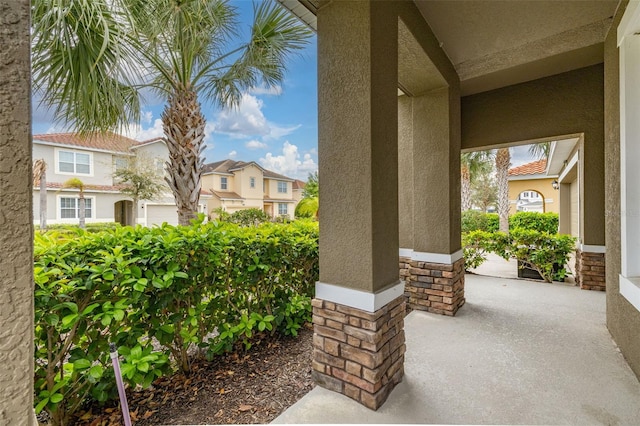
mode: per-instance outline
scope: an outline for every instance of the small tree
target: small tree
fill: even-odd
[[[488,207],[497,203],[497,188],[495,180],[492,175],[492,170],[488,170],[475,177],[475,179],[471,184],[471,194],[472,204],[473,204],[481,208],[483,212],[487,212]]]
[[[303,190],[303,198],[307,198],[318,197],[319,193],[319,186],[318,171],[309,174],[307,181]]]
[[[63,188],[70,188],[79,190],[78,203],[78,210],[79,228],[85,228],[85,215],[86,217],[85,202],[84,191],[85,187],[84,183],[78,178],[72,178],[63,183]]]
[[[319,184],[318,173],[317,171],[313,173],[309,173],[309,176],[303,191],[303,197],[295,208],[295,217],[313,217],[318,218],[319,202]]]
[[[166,188],[163,183],[163,178],[150,160],[143,157],[135,157],[130,159],[125,167],[117,169],[113,175],[114,179],[120,184],[120,192],[131,197],[133,201],[133,220],[134,226],[137,222],[138,203],[142,200],[151,200],[155,199],[163,193]]]

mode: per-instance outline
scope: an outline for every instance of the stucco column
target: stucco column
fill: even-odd
[[[453,316],[464,303],[464,261],[462,255],[460,237],[460,97],[456,88],[445,87],[412,98],[412,110],[413,120],[412,133],[413,147],[412,151],[413,173],[412,185],[404,190],[413,192],[413,249],[410,262],[402,275],[406,277],[410,308]]]
[[[30,108],[30,42],[29,1],[6,1],[0,4],[0,99],[0,200],[0,285],[2,292],[0,299],[0,425],[33,425],[35,421],[33,409],[33,256],[33,233],[31,172],[32,166]]]
[[[319,175],[322,176],[320,216],[320,280],[317,284],[314,302],[314,345],[313,376],[319,385],[344,394],[376,410],[403,376],[404,344],[403,318],[404,308],[403,286],[398,276],[398,167],[397,84],[398,80],[397,49],[398,19],[391,2],[329,2],[318,10]]]

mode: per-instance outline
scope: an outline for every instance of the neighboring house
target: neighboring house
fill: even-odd
[[[510,214],[513,214],[519,211],[534,212],[554,212],[559,213],[559,203],[556,197],[557,193],[552,184],[558,175],[547,175],[547,160],[543,159],[509,169],[508,174]]]
[[[296,179],[293,183],[293,199],[295,200],[296,204],[297,205],[303,197],[303,194],[306,183],[300,180]]]
[[[85,210],[86,222],[118,222],[124,225],[133,225],[133,203],[130,197],[121,193],[118,182],[114,181],[113,174],[119,167],[124,167],[129,159],[137,155],[143,155],[157,165],[159,173],[163,173],[164,164],[168,157],[167,148],[162,138],[140,142],[113,133],[84,137],[74,133],[58,133],[33,135],[33,159],[44,159],[47,165],[46,179],[47,183],[47,224],[74,224],[78,222],[79,209],[78,190],[63,188],[63,183],[72,178],[79,178],[85,186]],[[156,200],[140,200],[137,213],[138,223],[147,226],[164,223],[177,224],[177,211],[173,196],[167,186],[166,192]],[[35,223],[39,225],[39,212],[40,208],[39,189],[34,186],[33,205]],[[203,200],[200,211],[204,212],[207,194],[203,194]]]
[[[299,200],[294,190],[296,180],[265,169],[255,162],[246,162],[227,159],[205,165],[202,178],[202,188],[213,193],[207,204],[207,213],[215,214],[214,210],[219,209],[231,213],[244,209],[257,208],[262,210],[271,217],[286,216],[293,219],[296,205]]]

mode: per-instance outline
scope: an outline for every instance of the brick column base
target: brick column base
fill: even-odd
[[[606,291],[605,255],[604,253],[599,253],[585,252],[578,249],[576,251],[576,274],[575,276],[576,284],[579,284],[581,289],[587,290]]]
[[[443,315],[454,316],[460,307],[465,304],[464,289],[464,259],[460,259],[452,264],[445,264],[416,261],[405,257],[400,257],[400,278],[405,281],[405,294],[410,309],[420,310]]]
[[[319,299],[313,299],[314,347],[312,366],[312,376],[317,384],[330,390],[346,395],[372,410],[376,410],[383,404],[394,387],[403,380],[404,370],[405,337],[403,328],[404,323],[405,300],[402,295],[374,313]]]

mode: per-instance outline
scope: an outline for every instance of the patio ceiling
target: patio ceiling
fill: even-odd
[[[619,0],[573,1],[544,0],[502,1],[479,1],[415,0],[416,5],[432,29],[460,76],[462,95],[468,95],[540,78],[603,62],[603,42]],[[312,28],[316,29],[315,13],[322,2],[317,0],[278,0],[286,7],[298,16]]]

